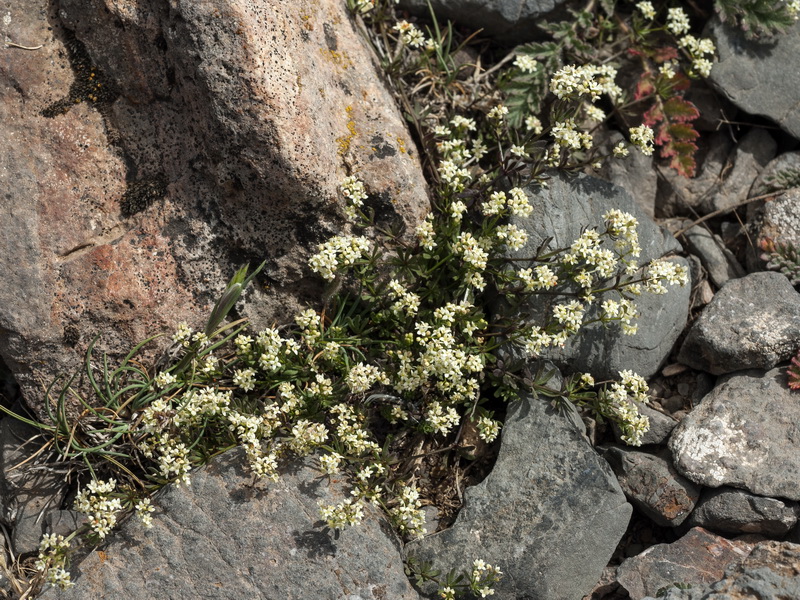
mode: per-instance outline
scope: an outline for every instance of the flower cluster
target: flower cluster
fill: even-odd
[[[692,61],[692,67],[695,73],[703,77],[708,77],[711,71],[712,65],[710,58],[713,58],[716,50],[714,43],[708,38],[698,39],[691,35],[686,35],[679,39],[680,46],[686,50],[690,56]]]
[[[91,480],[87,485],[77,496],[74,503],[74,509],[87,515],[89,524],[93,532],[103,540],[116,524],[118,514],[122,509],[121,499],[112,497],[116,487],[116,480],[112,478],[107,481]]]
[[[489,596],[494,595],[493,585],[499,581],[502,575],[502,571],[497,567],[491,565],[480,559],[476,559],[473,563],[472,571],[470,577],[470,589],[476,594],[483,598]]]
[[[345,214],[351,219],[355,219],[360,208],[368,197],[366,191],[364,184],[356,175],[345,177],[339,188],[346,201]]]
[[[71,579],[68,571],[66,571],[66,563],[71,542],[62,535],[52,534],[45,534],[40,542],[39,549],[39,553],[35,565],[36,569],[42,572],[46,571],[46,576],[47,582],[62,589],[66,589],[74,586],[75,584]]]
[[[338,270],[342,268],[351,266],[359,259],[368,254],[371,248],[371,243],[365,237],[343,235],[334,237],[319,246],[318,253],[311,257],[309,264],[314,272],[318,273],[325,279],[329,281],[334,279]]]
[[[654,149],[654,133],[652,129],[644,124],[637,127],[630,128],[630,138],[631,142],[638,147],[645,156],[651,156]]]
[[[613,99],[621,96],[622,90],[615,83],[617,72],[615,68],[609,65],[588,65],[567,65],[554,74],[550,83],[550,90],[560,99],[577,99],[583,97],[587,97],[593,102],[597,101],[604,93]]]
[[[421,537],[425,532],[424,525],[425,519],[417,488],[413,485],[408,485],[403,487],[397,498],[398,505],[389,510],[389,514],[396,528],[402,533],[410,537]]]

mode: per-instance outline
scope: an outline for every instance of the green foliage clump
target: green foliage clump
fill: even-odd
[[[784,31],[796,22],[800,4],[795,0],[715,0],[715,9],[723,21],[735,24],[743,30],[750,39],[769,37]]]

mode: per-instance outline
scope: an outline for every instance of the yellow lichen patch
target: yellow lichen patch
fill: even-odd
[[[398,145],[398,149],[400,153],[406,154],[407,152],[404,140],[400,135],[396,139]]]
[[[325,48],[320,48],[320,52],[326,59],[345,70],[354,66],[352,61],[346,51],[339,52],[334,50],[330,50]]]
[[[345,110],[347,114],[347,121],[346,126],[349,134],[335,138],[338,146],[338,152],[340,156],[344,156],[347,153],[351,146],[352,141],[357,134],[356,129],[355,122],[352,117],[353,107],[348,105]]]

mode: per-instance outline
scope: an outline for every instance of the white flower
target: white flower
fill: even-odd
[[[639,10],[642,14],[645,19],[650,20],[654,19],[656,14],[655,10],[651,2],[647,1],[642,1],[636,5]]]
[[[536,72],[538,68],[538,64],[536,60],[529,55],[516,55],[514,62],[514,66],[521,70],[522,72],[527,73],[532,73]]]
[[[531,115],[525,118],[525,125],[527,130],[532,132],[535,135],[540,135],[543,130],[543,126],[539,118]]]
[[[312,270],[318,273],[325,279],[330,281],[335,278],[337,270],[353,265],[356,261],[367,254],[371,248],[371,242],[364,237],[341,235],[332,238],[318,247],[318,253],[312,256],[309,262]]]
[[[675,35],[681,35],[687,33],[690,28],[690,23],[687,15],[683,9],[679,7],[668,9],[667,24],[667,29]]]
[[[638,147],[645,156],[651,156],[654,149],[654,133],[652,129],[644,124],[637,127],[630,128],[630,136],[631,142]]]

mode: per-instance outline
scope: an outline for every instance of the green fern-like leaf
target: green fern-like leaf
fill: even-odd
[[[715,7],[722,20],[736,24],[743,30],[748,38],[753,39],[772,36],[783,31],[793,24],[794,20],[787,8],[785,0],[716,0]]]

